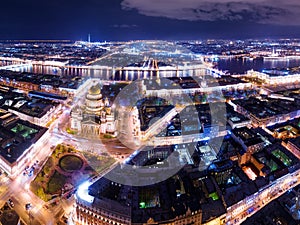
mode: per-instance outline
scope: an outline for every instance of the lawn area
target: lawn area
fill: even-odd
[[[112,157],[108,155],[107,156],[97,155],[87,152],[82,152],[82,153],[88,162],[89,166],[93,168],[97,173],[100,173],[109,167],[114,163],[117,161]]]
[[[68,178],[61,174],[56,171],[55,171],[53,175],[50,179],[48,183],[46,192],[52,194],[53,194],[61,190],[64,185],[66,181],[66,179]]]
[[[30,187],[33,193],[34,193],[40,198],[45,201],[49,201],[54,193],[55,195],[57,191],[59,193],[61,189],[68,180],[68,178],[56,171],[55,167],[59,164],[60,159],[63,158],[63,155],[66,154],[76,153],[76,150],[71,146],[60,144],[58,144],[54,149],[53,147],[53,152],[51,156],[48,159],[43,167],[32,182]],[[82,167],[82,163],[80,160],[80,164]],[[71,168],[74,165],[70,165]]]
[[[60,144],[54,148],[51,157],[49,157],[47,161],[41,170],[37,175],[33,182],[31,182],[31,190],[40,198],[45,201],[49,201],[53,196],[55,194],[60,194],[62,189],[67,182],[75,187],[76,185],[86,179],[94,176],[103,171],[112,165],[116,160],[107,154],[100,155],[96,155],[85,151],[81,152],[77,151],[73,146]]]
[[[66,128],[66,132],[69,134],[74,135],[78,134],[76,133],[78,132],[69,128]]]

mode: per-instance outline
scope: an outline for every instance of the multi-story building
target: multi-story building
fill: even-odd
[[[104,177],[100,179],[87,189],[85,194],[79,187],[79,193],[77,191],[75,208],[73,220],[76,224],[88,223],[93,225],[98,224],[108,225],[111,224],[126,225],[130,224],[135,225],[153,225],[164,224],[175,225],[202,224],[202,210],[196,196],[191,197],[187,182],[182,179],[189,179],[183,172],[179,174],[159,183],[148,186],[130,186],[111,181]],[[204,199],[211,200],[210,196]]]
[[[36,100],[39,102],[29,102],[19,108],[14,107],[10,107],[9,106],[8,111],[13,113],[20,117],[21,119],[26,120],[37,125],[42,126],[47,126],[48,123],[58,114],[61,109],[61,104],[59,104],[52,102],[43,103],[39,100]]]
[[[300,82],[300,72],[295,73],[287,69],[281,70],[275,69],[272,69],[268,70],[264,70],[261,72],[256,71],[252,70],[247,71],[247,76],[249,76],[251,78],[256,78],[262,80],[263,83],[267,85],[278,85],[282,84],[291,83]]]
[[[39,153],[42,147],[45,146],[49,139],[49,132],[47,129],[31,123],[20,119],[15,115],[7,111],[0,109],[0,168],[4,171],[11,177],[15,177],[21,173],[22,173],[28,162],[32,161]]]
[[[300,159],[300,137],[299,137],[292,139],[288,140],[288,142],[286,146],[292,153]]]
[[[236,111],[244,115],[250,119],[253,126],[256,127],[269,126],[277,123],[284,122],[291,119],[299,117],[300,113],[299,100],[295,99],[291,101],[285,99],[275,98],[270,98],[266,96],[256,97],[256,98],[252,97],[245,99],[232,100],[231,103]]]
[[[84,105],[77,105],[73,107],[71,114],[71,129],[78,131],[78,133],[85,136],[94,135],[98,136],[103,133],[115,134],[116,129],[115,123],[114,114],[111,110],[111,105],[108,98],[103,99],[101,92],[100,84],[94,84],[89,90],[86,96]]]
[[[237,128],[233,130],[232,130],[231,134],[234,139],[239,143],[240,143],[244,150],[249,153],[252,154],[262,149],[266,144],[262,138],[252,130],[246,127],[240,127],[242,128]]]

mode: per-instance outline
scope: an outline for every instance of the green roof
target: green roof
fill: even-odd
[[[212,192],[214,193],[209,194],[209,197],[213,199],[215,201],[219,199],[219,197],[217,193],[216,192]]]

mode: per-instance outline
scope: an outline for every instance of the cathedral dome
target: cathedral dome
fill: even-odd
[[[100,84],[96,84],[98,85],[94,85],[89,89],[88,93],[91,95],[100,95],[101,93],[101,89]]]
[[[85,104],[86,108],[85,109],[87,113],[98,115],[100,114],[100,112],[104,105],[101,92],[101,87],[99,83],[94,85],[89,89],[87,96],[86,94],[86,99]]]

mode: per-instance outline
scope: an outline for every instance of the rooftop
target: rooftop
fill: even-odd
[[[119,213],[123,207],[123,214],[129,206],[132,210],[130,215],[133,222],[140,223],[146,223],[149,218],[152,218],[156,221],[163,221],[173,219],[181,215],[185,215],[188,210],[192,212],[203,210],[203,216],[202,221],[207,221],[224,213],[225,209],[217,193],[214,185],[210,178],[204,179],[202,183],[196,178],[192,179],[187,172],[189,168],[184,168],[175,175],[166,180],[156,184],[148,186],[133,187],[120,184],[113,182],[104,178],[102,178],[92,185],[89,189],[91,195],[95,197],[94,206],[102,208],[101,207],[105,200],[106,204],[111,204],[114,208],[119,207]],[[206,189],[200,185],[205,185],[209,189]],[[96,199],[100,199],[103,203],[102,203]],[[208,193],[207,193],[203,190],[208,190]]]
[[[169,104],[166,100],[165,100],[161,98],[152,97],[148,98],[145,98],[141,100],[137,103],[137,107],[139,112],[139,117],[141,125],[141,130],[144,131],[148,129],[155,121],[164,116],[172,109],[174,108],[174,106]]]
[[[11,109],[30,116],[40,118],[44,116],[53,106],[57,106],[59,104],[54,101],[46,99],[34,97],[30,98],[24,94],[16,92],[13,90],[8,91],[4,92],[5,91],[0,90],[0,107],[1,107],[6,110]]]
[[[233,135],[239,139],[241,139],[244,145],[245,144],[247,147],[252,146],[261,143],[265,142],[264,141],[259,133],[257,133],[253,130],[255,129],[250,129],[246,127],[242,127],[240,128],[236,128],[231,131]]]
[[[34,84],[35,85],[47,86],[51,86],[55,88],[77,89],[83,80],[83,78],[78,76],[66,75],[62,75],[60,76],[56,75],[44,74],[40,74],[25,72],[17,72],[6,70],[0,70],[0,82],[5,84],[10,85],[10,81]]]
[[[243,99],[233,100],[232,102],[237,105],[239,105],[245,109],[245,110],[259,118],[266,118],[274,116],[276,116],[289,113],[296,111],[300,109],[300,101],[297,100],[293,101],[288,101],[284,99],[279,99],[269,98],[266,96],[262,96],[262,98],[257,98],[251,97],[247,99]]]
[[[0,154],[4,159],[10,163],[14,163],[24,152],[27,149],[39,139],[47,130],[47,129],[30,123],[26,121],[21,120],[15,117],[10,123],[3,123],[0,126]],[[12,113],[7,112],[7,115],[10,115]],[[3,113],[3,110],[0,111]]]

